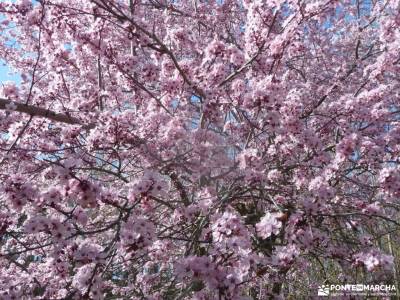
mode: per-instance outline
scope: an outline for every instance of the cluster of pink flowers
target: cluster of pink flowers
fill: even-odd
[[[236,300],[314,298],[314,288],[333,278],[348,282],[394,282],[398,276],[400,169],[400,87],[398,83],[400,43],[400,0],[376,1],[347,1],[219,0],[211,1],[45,0],[0,1],[0,61],[19,76],[17,81],[0,83],[0,299],[127,299]]]
[[[13,175],[4,182],[1,190],[8,199],[10,204],[17,210],[21,210],[28,202],[32,201],[36,196],[37,192],[34,186],[30,182],[26,182],[25,178],[19,175]]]
[[[42,232],[49,233],[55,240],[61,241],[69,236],[73,232],[73,228],[68,223],[66,224],[62,223],[59,219],[44,217],[37,216],[29,219],[24,224],[25,228],[25,232],[29,234]]]
[[[65,188],[64,197],[69,198],[74,201],[82,207],[85,208],[92,208],[98,205],[99,196],[101,191],[98,186],[85,179],[81,180],[71,179],[68,184]]]
[[[0,90],[1,96],[11,100],[17,100],[19,95],[19,90],[17,86],[14,82],[5,82],[7,83],[3,83],[2,89]],[[15,110],[16,107],[14,103],[10,103],[6,108],[6,109],[11,110]]]
[[[277,235],[282,227],[282,222],[278,219],[282,216],[281,215],[280,213],[273,213],[267,212],[261,219],[259,223],[256,224],[257,234],[260,237],[265,239],[271,236],[272,234]]]
[[[77,270],[73,278],[72,285],[76,289],[81,292],[82,295],[90,296],[90,299],[97,300],[105,299],[104,298],[102,290],[103,286],[103,283],[100,277],[96,273],[96,266],[93,264],[87,264],[77,269]],[[89,291],[89,293],[86,292]]]
[[[166,180],[162,178],[161,174],[147,170],[142,177],[134,182],[130,191],[130,197],[133,199],[138,196],[142,195],[158,197],[156,196],[163,196],[168,188]]]
[[[121,231],[121,243],[127,253],[132,253],[132,255],[135,255],[147,247],[151,246],[154,240],[155,236],[155,226],[151,221],[146,219],[142,217],[138,217],[134,218],[133,217],[123,224]]]
[[[390,196],[394,197],[398,197],[400,194],[400,184],[399,186],[400,178],[400,172],[399,168],[391,167],[387,167],[382,169],[379,175],[379,182],[382,188],[382,191]]]
[[[243,223],[243,220],[235,213],[226,211],[221,215],[214,215],[215,220],[212,224],[210,228],[213,240],[216,244],[216,248],[220,251],[225,252],[238,251],[242,249],[250,248],[250,238],[249,240],[250,232]]]
[[[389,269],[392,267],[394,258],[390,255],[388,255],[374,249],[371,249],[373,250],[358,253],[353,256],[355,265],[356,264],[363,264],[366,268],[368,271],[372,271],[378,268]]]

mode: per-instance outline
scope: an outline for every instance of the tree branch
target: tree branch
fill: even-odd
[[[78,119],[70,116],[66,114],[59,113],[46,109],[31,105],[27,105],[17,102],[1,98],[0,99],[0,110],[5,110],[7,105],[12,103],[16,105],[15,111],[33,116],[37,116],[46,118],[51,120],[57,122],[65,123],[75,125],[82,125],[81,121]],[[90,124],[89,127],[93,127]]]

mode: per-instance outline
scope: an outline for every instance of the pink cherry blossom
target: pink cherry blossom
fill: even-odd
[[[282,225],[282,223],[277,219],[281,216],[280,215],[279,213],[271,213],[267,212],[261,219],[259,223],[256,224],[257,234],[264,239],[269,237],[273,234],[278,234]]]
[[[328,283],[389,284],[399,282],[400,116],[400,0],[378,1],[344,1],[220,0],[216,1],[60,0],[16,0],[0,2],[0,73],[0,299],[174,299],[223,300],[314,299],[319,287]]]

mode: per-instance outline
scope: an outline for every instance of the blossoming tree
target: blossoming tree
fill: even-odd
[[[396,0],[309,0],[301,1],[259,0],[179,1],[157,0],[19,0],[0,2],[0,58],[21,76],[21,83],[4,82],[1,87],[0,114],[0,299],[260,299],[315,296],[317,285],[331,283],[394,283],[398,280],[397,255],[399,243],[400,173],[399,161],[400,141],[399,104],[400,78],[400,2]]]

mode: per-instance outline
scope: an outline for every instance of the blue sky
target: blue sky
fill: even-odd
[[[19,75],[15,75],[9,74],[13,72],[12,71],[5,63],[1,56],[0,59],[0,87],[4,82],[8,81],[12,81],[18,83],[16,84],[20,84],[21,80],[20,76]],[[4,19],[4,16],[0,15],[0,20]],[[0,0],[0,4],[2,2],[4,2],[4,0]],[[13,2],[15,2],[15,0],[10,1]]]
[[[12,74],[11,75],[12,71],[7,65],[4,65],[4,60],[3,62],[0,58],[0,85],[7,81],[11,81],[15,82],[19,84],[21,81],[21,79],[19,75],[17,74]]]

